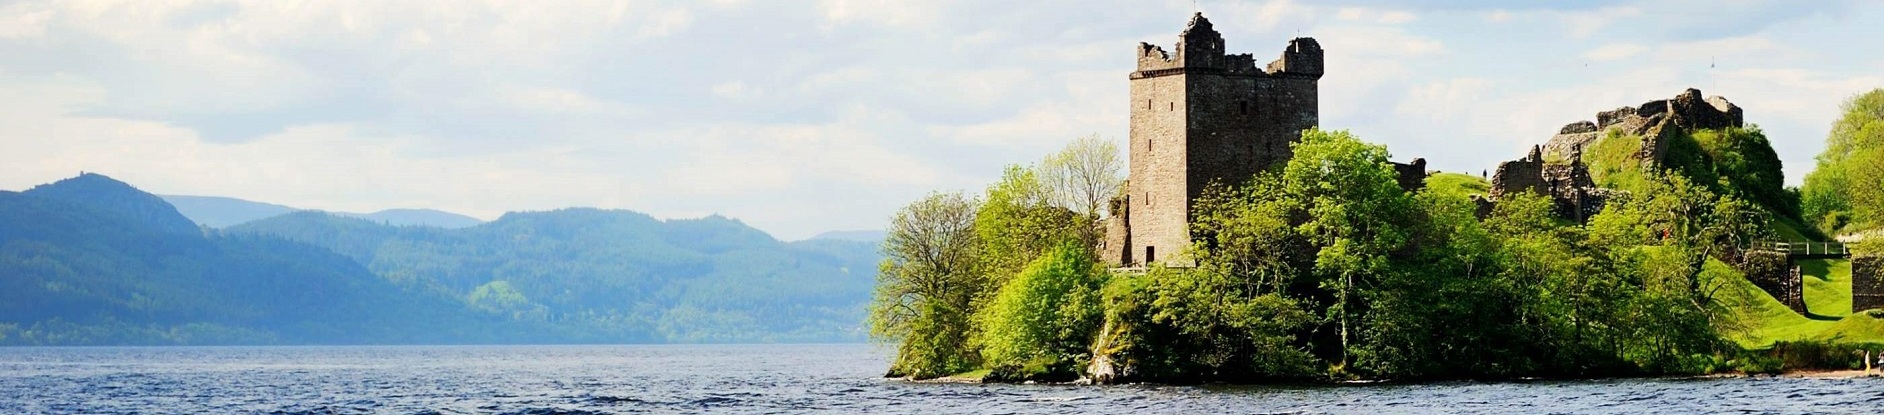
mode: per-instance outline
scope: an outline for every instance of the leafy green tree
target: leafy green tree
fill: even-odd
[[[1861,231],[1876,226],[1884,219],[1884,89],[1875,89],[1855,96],[1844,103],[1842,117],[1834,123],[1826,141],[1826,149],[1818,156],[1816,169],[1805,177],[1805,185],[1801,188],[1802,208],[1806,220],[1815,222],[1825,233],[1837,233],[1855,223]]]
[[[978,316],[981,351],[986,363],[1000,374],[1034,379],[1073,380],[1085,365],[1101,319],[1100,294],[1107,272],[1098,265],[1090,250],[1068,242],[1054,249],[1030,264],[1014,278],[1004,284]]]
[[[1397,184],[1397,174],[1388,161],[1389,154],[1384,146],[1365,143],[1345,131],[1305,131],[1301,141],[1292,145],[1294,156],[1283,168],[1284,190],[1305,205],[1306,218],[1296,228],[1316,247],[1314,272],[1323,276],[1322,286],[1335,295],[1335,301],[1325,312],[1338,329],[1341,348],[1338,367],[1346,367],[1348,350],[1354,343],[1351,335],[1354,318],[1362,313],[1357,302],[1361,289],[1388,269],[1388,254],[1400,249],[1407,238],[1404,217],[1413,207],[1410,196]]]
[[[1482,227],[1475,215],[1478,206],[1464,195],[1441,191],[1420,193],[1415,199],[1417,219],[1409,227],[1409,245],[1419,247],[1397,255],[1390,271],[1383,273],[1365,295],[1370,308],[1361,324],[1365,333],[1356,348],[1355,371],[1376,376],[1408,378],[1484,375],[1509,376],[1527,373],[1535,366],[1527,358],[1535,350],[1533,329],[1524,320],[1534,303],[1524,283],[1505,272],[1498,241]]]
[[[1710,170],[1715,178],[1712,182],[1701,182],[1713,192],[1747,201],[1764,208],[1774,214],[1796,219],[1800,218],[1799,200],[1785,189],[1782,164],[1763,131],[1756,127],[1695,131],[1690,137],[1706,155],[1706,170]],[[1694,180],[1701,181],[1700,177],[1690,176]]]
[[[985,262],[983,269],[988,272],[996,287],[1017,273],[1031,261],[1065,242],[1080,240],[1083,228],[1090,228],[1090,222],[1083,220],[1074,212],[1052,204],[1052,190],[1041,182],[1037,170],[1011,164],[1005,170],[1000,180],[986,190],[986,199],[974,216],[974,230],[981,244]]]
[[[1611,200],[1605,210],[1591,219],[1590,239],[1609,274],[1620,277],[1628,295],[1610,303],[1619,313],[1607,332],[1615,354],[1655,373],[1680,373],[1701,371],[1696,354],[1716,352],[1723,347],[1716,328],[1735,325],[1718,292],[1725,283],[1717,273],[1707,272],[1706,263],[1713,257],[1726,254],[1743,234],[1766,228],[1762,217],[1747,203],[1728,196],[1718,196],[1678,175],[1663,175],[1651,180],[1647,191]]]
[[[883,247],[885,258],[880,268],[876,292],[870,307],[869,321],[873,338],[902,342],[888,375],[930,378],[966,371],[979,364],[979,356],[971,345],[971,317],[975,312],[976,299],[991,286],[981,270],[980,243],[975,231],[975,214],[980,202],[957,193],[934,193],[901,209],[894,217]]]

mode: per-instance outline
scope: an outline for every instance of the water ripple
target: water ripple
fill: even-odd
[[[878,379],[886,360],[880,349],[860,345],[759,346],[364,347],[158,348],[48,348],[0,349],[0,414],[66,414],[239,413],[243,414],[552,415],[712,413],[1062,414],[1221,413],[1286,414],[1560,413],[1569,414],[1649,413],[1876,414],[1884,407],[1884,379],[1809,379],[1775,378],[1675,379],[1341,386],[1102,386],[917,384]]]

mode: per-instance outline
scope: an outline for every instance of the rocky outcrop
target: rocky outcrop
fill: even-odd
[[[1498,198],[1511,192],[1530,191],[1551,197],[1557,203],[1557,213],[1565,218],[1583,222],[1600,211],[1605,203],[1619,191],[1595,187],[1587,167],[1582,163],[1582,155],[1592,143],[1610,133],[1640,136],[1645,138],[1635,157],[1650,165],[1660,163],[1672,137],[1701,129],[1718,129],[1744,126],[1744,112],[1725,98],[1718,96],[1703,98],[1699,90],[1690,88],[1670,99],[1651,101],[1636,107],[1624,107],[1596,113],[1594,121],[1578,121],[1565,125],[1543,145],[1534,147],[1525,158],[1501,163],[1492,179],[1488,198],[1480,200],[1480,215],[1488,214]]]
[[[1639,158],[1659,162],[1667,147],[1667,139],[1674,134],[1691,132],[1698,129],[1716,129],[1744,126],[1743,110],[1721,96],[1703,98],[1699,90],[1690,88],[1670,99],[1651,101],[1636,107],[1624,107],[1597,113],[1595,122],[1579,121],[1566,125],[1542,147],[1546,155],[1555,158],[1564,158],[1584,150],[1587,146],[1612,130],[1625,135],[1637,135],[1645,138]]]

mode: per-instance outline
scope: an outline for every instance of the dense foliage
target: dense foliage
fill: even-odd
[[[1825,233],[1841,233],[1872,230],[1884,224],[1884,89],[1877,89],[1853,97],[1844,104],[1842,117],[1835,122],[1826,140],[1826,148],[1817,158],[1817,168],[1805,177],[1805,184],[1801,189],[1803,217]]]
[[[950,344],[978,352],[930,365],[903,355],[892,375],[941,376],[980,368],[995,369],[991,378],[1063,380],[1069,367],[1100,381],[1146,380],[1171,382],[1378,378],[1405,379],[1545,377],[1709,372],[1723,369],[1738,350],[1722,335],[1742,326],[1723,298],[1745,284],[1744,277],[1716,265],[1742,241],[1767,236],[1769,212],[1787,216],[1788,194],[1779,187],[1778,162],[1757,128],[1695,133],[1662,166],[1638,161],[1603,173],[1611,180],[1625,178],[1628,187],[1585,225],[1555,217],[1553,200],[1529,193],[1507,194],[1485,212],[1475,200],[1472,177],[1446,177],[1457,184],[1410,192],[1400,188],[1384,147],[1363,142],[1345,132],[1306,131],[1290,161],[1240,183],[1216,183],[1193,206],[1191,231],[1197,243],[1183,255],[1191,267],[1154,266],[1148,272],[1086,275],[1092,260],[1089,246],[1040,249],[1040,241],[1059,240],[1088,223],[1056,221],[1027,208],[1028,170],[1012,167],[975,210],[975,241],[956,246],[976,260],[955,276],[969,293],[927,292],[927,298],[951,298],[963,312],[903,315],[950,334]],[[910,255],[891,252],[886,271],[908,266]],[[895,339],[930,342],[904,330]]]
[[[1000,375],[1007,374],[1064,381],[1076,379],[1083,368],[1078,365],[1088,359],[1093,334],[1098,330],[1101,316],[1099,289],[1105,280],[1106,272],[1091,256],[1090,250],[1068,242],[1042,255],[1001,287],[977,316],[977,323],[981,328],[979,342],[984,361]]]
[[[1091,197],[1098,192],[1112,192],[1122,185],[1118,163],[1105,160],[1117,152],[1108,142],[1088,137],[1077,141],[1034,167],[1009,166],[981,199],[957,194],[933,194],[898,211],[884,244],[884,257],[870,319],[874,338],[901,343],[889,375],[929,379],[993,365],[1015,379],[1060,376],[1084,365],[1088,354],[1076,351],[1090,346],[1099,289],[1105,276],[1092,271],[1097,265],[1090,247],[1099,234]],[[1035,305],[1070,302],[1077,304],[1047,309],[1031,309]]]
[[[900,342],[897,357],[890,369],[891,375],[927,378],[943,376],[972,368],[979,364],[979,357],[969,342],[972,335],[970,324],[980,297],[990,284],[981,272],[980,242],[975,231],[975,215],[979,202],[959,194],[937,193],[904,208],[895,215],[883,249],[886,256],[879,273],[875,299],[871,305],[869,318],[873,337]]]

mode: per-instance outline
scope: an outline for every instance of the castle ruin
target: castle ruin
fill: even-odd
[[[1637,107],[1625,107],[1597,113],[1594,121],[1578,121],[1566,125],[1543,145],[1534,147],[1525,158],[1500,163],[1492,177],[1489,199],[1480,199],[1480,215],[1488,214],[1493,203],[1510,192],[1531,191],[1554,200],[1558,216],[1581,223],[1598,213],[1615,191],[1597,187],[1582,160],[1582,154],[1589,146],[1611,132],[1643,137],[1643,144],[1633,157],[1651,166],[1661,162],[1667,151],[1669,140],[1677,134],[1686,134],[1703,129],[1719,129],[1744,126],[1743,110],[1719,95],[1703,99],[1700,90],[1690,88],[1670,99],[1650,101]]]

